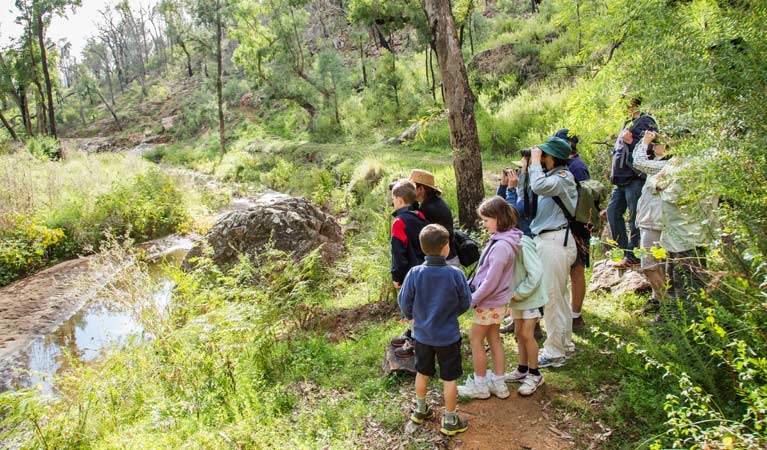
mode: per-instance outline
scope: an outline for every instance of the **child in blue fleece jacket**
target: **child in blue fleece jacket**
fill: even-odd
[[[425,227],[419,235],[420,246],[426,255],[424,264],[412,268],[406,276],[398,297],[400,307],[404,315],[413,322],[413,335],[415,342],[416,366],[416,393],[417,405],[410,418],[414,422],[420,424],[434,415],[426,403],[426,396],[429,379],[435,374],[435,357],[439,365],[445,400],[445,411],[440,430],[443,434],[451,436],[466,430],[469,422],[457,416],[457,380],[462,374],[461,338],[458,317],[468,309],[471,301],[471,293],[464,274],[460,269],[447,264],[446,259],[449,253],[449,233],[442,225],[432,224]]]

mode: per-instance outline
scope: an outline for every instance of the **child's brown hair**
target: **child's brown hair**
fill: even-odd
[[[518,211],[499,196],[496,196],[486,200],[478,207],[477,211],[479,215],[489,218],[493,218],[497,220],[497,231],[502,232],[518,226],[520,219]]]
[[[415,184],[407,179],[402,179],[397,181],[394,185],[392,189],[392,196],[401,198],[406,204],[411,205],[416,202],[416,188]]]
[[[448,244],[450,235],[446,228],[438,224],[430,224],[423,228],[419,235],[419,239],[422,251],[427,256],[440,256],[440,254],[445,245]]]

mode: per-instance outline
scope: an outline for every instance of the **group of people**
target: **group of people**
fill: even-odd
[[[457,395],[481,399],[490,397],[507,398],[510,394],[506,382],[519,382],[518,394],[531,396],[544,381],[540,368],[563,367],[575,350],[572,338],[573,330],[585,327],[581,312],[586,289],[585,268],[589,266],[591,237],[600,227],[589,220],[589,210],[604,215],[600,207],[601,191],[583,188],[591,176],[577,152],[578,138],[564,129],[524,153],[514,168],[504,169],[496,196],[483,202],[476,211],[490,236],[478,260],[474,275],[467,280],[456,255],[452,215],[431,173],[418,169],[390,186],[395,210],[391,238],[392,264],[391,273],[402,313],[409,323],[408,331],[391,341],[399,358],[416,357],[416,406],[409,419],[418,424],[434,416],[425,399],[429,379],[435,375],[437,361],[444,390],[445,408],[440,431],[450,436],[467,430],[468,422],[456,415]],[[700,273],[694,269],[702,266],[702,231],[693,226],[698,218],[687,208],[680,208],[681,191],[672,171],[680,169],[679,158],[667,158],[667,147],[656,142],[658,135],[654,119],[638,111],[640,99],[633,99],[628,106],[633,117],[623,124],[614,148],[611,182],[615,185],[606,213],[615,241],[625,252],[625,258],[614,264],[618,269],[632,266],[639,255],[643,271],[652,285],[654,294],[649,305],[656,305],[664,294],[665,274],[654,252],[634,249],[662,247],[674,258],[667,268],[672,286],[689,285]],[[471,308],[473,313],[470,343],[474,371],[461,386],[457,380],[463,375],[459,316]],[[507,373],[501,331],[514,331],[520,360],[514,370]],[[535,336],[538,322],[543,317],[547,335],[540,352]],[[489,346],[492,365],[489,370],[485,345]],[[623,216],[628,208],[630,236]]]
[[[622,126],[612,152],[611,183],[615,186],[608,204],[606,214],[614,241],[624,253],[623,259],[612,265],[618,268],[628,268],[638,265],[652,287],[652,296],[643,310],[647,312],[657,310],[665,296],[678,298],[702,287],[706,263],[705,255],[709,234],[707,227],[717,222],[714,214],[718,201],[717,197],[700,200],[691,199],[688,190],[693,183],[682,175],[689,167],[682,155],[670,153],[670,138],[682,139],[690,130],[681,130],[677,136],[660,135],[657,123],[651,116],[640,111],[641,97],[630,100],[627,106],[630,117]],[[658,253],[665,256],[664,261],[657,257]],[[628,209],[628,221],[623,217]],[[665,292],[667,285],[672,291]]]

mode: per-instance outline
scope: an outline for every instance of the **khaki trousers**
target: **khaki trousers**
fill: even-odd
[[[570,269],[576,258],[577,253],[575,239],[569,232],[567,246],[564,245],[566,230],[560,230],[541,234],[534,238],[543,269],[542,281],[548,300],[544,308],[544,318],[547,337],[544,343],[544,349],[548,357],[552,358],[565,357],[568,348],[573,348],[572,337],[572,317],[568,285]]]

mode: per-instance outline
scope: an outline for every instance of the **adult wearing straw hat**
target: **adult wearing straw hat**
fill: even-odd
[[[454,243],[453,220],[453,215],[450,208],[441,196],[442,192],[436,185],[434,175],[430,172],[420,169],[412,169],[409,180],[416,184],[416,199],[419,204],[418,209],[425,217],[428,222],[439,224],[446,228],[450,235],[450,252],[447,258],[448,264],[460,266]]]

